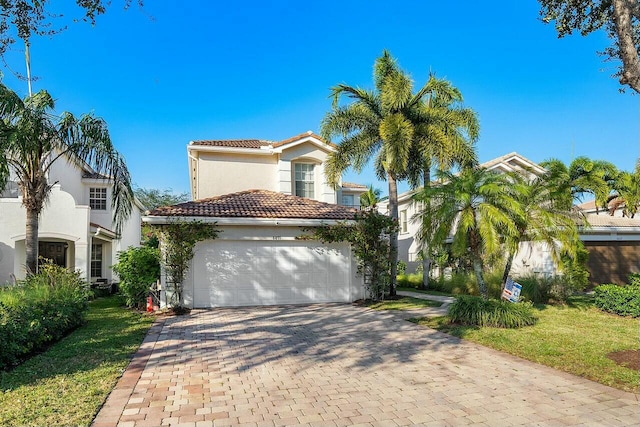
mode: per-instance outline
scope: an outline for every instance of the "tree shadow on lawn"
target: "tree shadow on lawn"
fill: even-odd
[[[467,356],[464,344],[457,338],[407,322],[394,313],[376,311],[350,305],[325,304],[327,305],[263,307],[228,309],[194,310],[190,316],[167,319],[165,325],[146,367],[181,366],[190,362],[207,364],[209,370],[233,371],[242,372],[258,367],[282,362],[285,369],[295,365],[294,374],[305,369],[331,363],[347,370],[370,370],[389,363],[405,363],[424,358],[424,350],[438,351],[443,357],[458,360]],[[290,358],[297,362],[291,366]]]
[[[19,365],[8,371],[0,371],[0,391],[5,392],[22,386],[35,384],[41,380],[58,376],[65,376],[75,374],[83,371],[88,372],[108,363],[125,363],[129,361],[143,339],[148,327],[142,324],[137,313],[130,312],[122,307],[114,300],[101,307],[100,312],[90,313],[85,324],[69,334],[40,353],[36,354]],[[104,304],[102,300],[93,303]]]

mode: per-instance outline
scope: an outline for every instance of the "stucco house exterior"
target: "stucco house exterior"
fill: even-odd
[[[608,212],[601,209],[597,211],[593,202],[587,202],[577,206],[586,216],[589,225],[583,225],[579,227],[580,238],[589,252],[589,257],[587,265],[590,272],[590,282],[592,286],[604,283],[625,283],[630,272],[640,272],[640,218],[623,218],[621,211]],[[414,219],[421,206],[411,198],[419,189],[398,194],[399,224],[399,259],[407,263],[407,272],[413,272],[420,263],[417,257],[420,250],[420,245],[416,238],[420,224]],[[557,272],[549,249],[544,244],[527,242],[522,242],[513,262],[512,275],[516,276],[531,273],[551,276]],[[482,167],[500,172],[522,172],[532,174],[544,174],[544,169],[534,162],[517,153],[513,152],[481,164]],[[385,213],[389,210],[386,202],[381,202],[378,208]]]
[[[60,159],[52,164],[47,178],[49,182],[54,184],[39,220],[39,256],[51,260],[56,264],[79,271],[84,279],[92,282],[99,281],[110,283],[114,278],[111,267],[116,261],[117,252],[131,246],[140,246],[140,237],[141,211],[143,207],[136,201],[129,219],[123,227],[121,235],[116,235],[112,221],[111,201],[112,188],[107,178],[98,174],[87,166],[83,167]],[[0,285],[24,278],[26,261],[25,242],[26,213],[22,203],[22,199],[16,182],[11,178],[0,195]]]
[[[325,244],[319,241],[299,239],[306,233],[303,228],[352,220],[359,197],[368,188],[355,184],[343,184],[336,189],[326,183],[324,166],[329,154],[337,149],[310,131],[279,142],[253,139],[191,141],[187,148],[192,201],[151,211],[142,220],[150,224],[165,224],[177,220],[196,220],[216,224],[221,233],[216,239],[198,243],[184,286],[184,304],[191,307],[215,307],[313,303],[322,302],[350,302],[365,296],[363,279],[356,274],[357,267],[349,243]],[[162,280],[161,305],[170,300],[164,275]]]

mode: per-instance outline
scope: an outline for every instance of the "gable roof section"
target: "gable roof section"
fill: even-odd
[[[251,218],[274,219],[302,219],[325,220],[353,220],[357,210],[333,204],[326,203],[287,194],[263,190],[250,190],[230,194],[158,208],[149,213],[148,217],[191,217],[214,218]]]
[[[332,143],[324,141],[322,138],[311,131],[306,132],[278,142],[268,140],[256,139],[242,139],[220,140],[201,140],[191,141],[189,144],[189,150],[196,150],[200,149],[216,151],[216,148],[225,149],[256,150],[254,149],[275,150],[272,152],[280,152],[290,146],[294,146],[306,142],[314,143],[316,145],[326,147],[333,151],[338,147]]]
[[[504,155],[481,164],[480,166],[489,170],[498,169],[505,171],[512,171],[516,170],[529,169],[533,172],[541,174],[546,170],[536,163],[522,156],[516,152],[511,152],[511,153]]]

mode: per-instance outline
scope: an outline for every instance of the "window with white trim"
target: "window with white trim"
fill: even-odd
[[[314,164],[296,163],[294,166],[294,195],[309,198],[314,198]]]
[[[342,195],[342,205],[344,206],[351,207],[355,207],[354,204],[354,195]]]
[[[407,216],[407,210],[404,210],[400,211],[400,227],[401,233],[407,233],[408,229]]]
[[[90,188],[89,193],[89,205],[91,209],[98,210],[107,210],[107,188]]]
[[[91,252],[90,269],[91,277],[98,277],[98,278],[102,277],[102,267],[103,263],[102,259],[103,251],[103,244],[95,243],[91,245]]]

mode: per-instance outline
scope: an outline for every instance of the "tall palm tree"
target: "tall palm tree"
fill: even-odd
[[[416,130],[416,136],[412,150],[412,155],[417,160],[409,164],[408,177],[411,188],[418,188],[421,176],[423,188],[428,188],[431,184],[431,171],[432,165],[441,170],[449,170],[455,165],[469,167],[474,166],[478,163],[474,145],[479,136],[479,122],[476,114],[473,110],[462,105],[463,97],[459,90],[446,80],[437,78],[432,73],[427,83],[427,96],[425,100],[416,111],[417,116],[412,120],[417,123]],[[422,285],[423,289],[427,289],[429,284],[429,273],[431,261],[429,255],[428,242],[422,242],[423,281]],[[424,203],[429,204],[428,199]]]
[[[568,166],[558,159],[549,159],[539,164],[549,171],[548,179],[554,181],[555,192],[554,199],[569,209],[575,201],[581,201],[585,194],[595,196],[596,208],[607,209],[607,203],[618,173],[617,168],[611,162],[590,159],[583,155],[574,159]]]
[[[360,196],[360,204],[361,208],[368,208],[375,209],[380,201],[381,195],[381,190],[370,185],[367,191]]]
[[[488,292],[484,277],[485,262],[500,253],[505,236],[516,235],[516,224],[509,213],[520,209],[517,201],[512,198],[506,190],[509,185],[508,176],[477,167],[464,169],[458,174],[440,171],[439,176],[443,180],[442,184],[424,188],[415,199],[424,202],[430,202],[420,214],[422,221],[418,235],[421,241],[429,241],[440,246],[451,238],[451,247],[453,255],[470,257],[480,292],[484,298],[488,299]]]
[[[415,137],[415,125],[411,120],[428,90],[426,84],[414,94],[412,81],[407,74],[402,71],[388,52],[384,51],[381,57],[376,60],[374,67],[374,81],[375,89],[371,91],[340,84],[332,88],[333,107],[323,119],[321,125],[321,134],[327,141],[337,137],[342,138],[337,150],[330,155],[326,164],[326,177],[330,184],[337,185],[341,174],[350,167],[360,172],[373,158],[378,177],[388,180],[389,192],[389,210],[391,219],[398,220],[397,181],[405,176],[411,159],[410,152]],[[395,297],[398,250],[398,235],[395,231],[390,237],[390,250],[391,272],[390,295]],[[339,101],[344,97],[352,101],[346,105],[340,105]]]
[[[0,178],[0,188],[4,187],[11,173],[15,174],[22,196],[22,203],[26,210],[26,265],[28,274],[37,272],[38,246],[38,219],[54,183],[48,181],[48,172],[56,161],[69,161],[82,166],[89,165],[95,172],[108,176],[113,186],[112,207],[116,232],[120,233],[123,224],[129,216],[132,209],[133,195],[129,173],[123,158],[112,145],[105,121],[88,114],[78,118],[67,112],[58,117],[51,113],[55,106],[53,98],[44,90],[22,100],[15,92],[0,83]]]
[[[518,173],[513,173],[508,175],[510,183],[505,189],[520,207],[509,212],[515,223],[515,233],[505,237],[506,262],[502,280],[503,287],[509,276],[514,258],[521,242],[539,242],[544,244],[550,251],[553,260],[557,265],[561,260],[561,255],[575,256],[579,242],[579,238],[576,221],[580,216],[572,209],[567,209],[554,203],[554,182],[549,180],[549,173],[538,176],[525,171]]]

